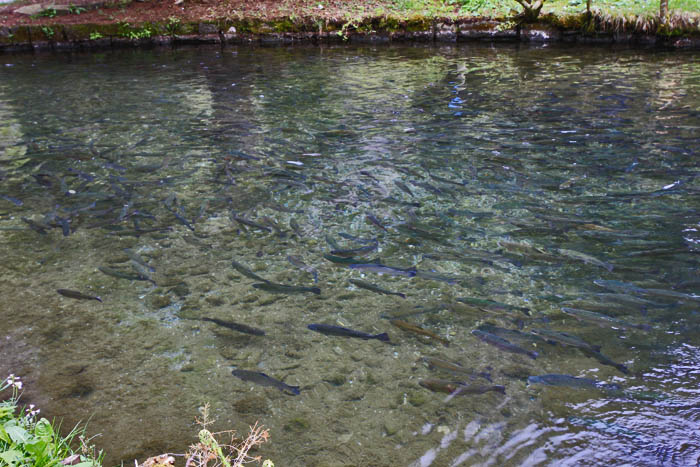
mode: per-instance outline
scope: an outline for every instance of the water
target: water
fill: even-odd
[[[458,47],[333,47],[190,49],[54,55],[5,55],[0,63],[0,254],[2,258],[0,372],[20,374],[29,387],[23,397],[68,426],[85,419],[111,464],[166,452],[182,452],[195,439],[200,406],[210,402],[217,428],[244,431],[257,420],[271,429],[271,441],[258,452],[280,465],[690,465],[700,461],[700,377],[698,128],[700,124],[700,64],[692,53],[604,49],[471,45]],[[443,358],[490,375],[506,391],[449,396],[418,385],[431,378],[490,384],[428,367],[425,357]],[[332,250],[367,246],[340,234],[377,240],[377,249],[358,257],[417,272],[415,277],[364,272],[323,258]],[[526,333],[508,340],[539,357],[507,352],[479,340],[471,331],[489,324]],[[591,378],[620,390],[528,385],[528,376],[552,373]],[[565,331],[601,348],[601,355],[533,339],[530,329]],[[231,267],[234,260],[274,283],[320,288],[321,293],[278,294],[251,287],[257,282]],[[306,329],[311,322],[338,325],[374,334],[388,332],[392,343],[328,336]],[[235,378],[232,368],[262,372],[301,389],[298,396]],[[587,309],[652,329],[648,331],[576,320],[560,308]],[[447,340],[449,344],[400,330],[385,319],[398,316]],[[198,318],[234,321],[265,330],[266,336],[243,334]],[[355,278],[407,296],[381,295],[351,284]],[[99,267],[152,278],[152,282],[117,278],[99,271]],[[104,301],[71,299],[55,292],[62,288],[100,297]],[[135,268],[125,249],[135,252],[156,271]],[[318,272],[318,280],[286,259],[292,254]]]

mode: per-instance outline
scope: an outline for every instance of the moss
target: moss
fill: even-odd
[[[408,32],[419,32],[430,31],[432,28],[432,20],[429,18],[421,16],[412,16],[406,20],[405,25],[405,30]]]
[[[408,395],[407,399],[410,404],[417,407],[424,405],[428,400],[424,392],[414,391],[410,391]]]
[[[298,432],[307,431],[310,427],[310,423],[305,419],[300,417],[296,417],[289,420],[284,426],[284,431],[294,432]]]
[[[346,383],[347,379],[344,374],[336,374],[326,379],[327,382],[334,386],[340,386]]]

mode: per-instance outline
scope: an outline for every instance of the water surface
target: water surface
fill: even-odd
[[[0,371],[22,375],[28,387],[25,397],[68,425],[86,419],[111,464],[166,452],[181,452],[195,439],[200,406],[210,402],[217,429],[235,428],[242,433],[257,420],[271,429],[271,440],[259,453],[279,465],[690,465],[700,461],[700,371],[699,179],[700,65],[692,53],[576,48],[467,45],[366,47],[210,48],[52,55],[4,55],[0,61],[0,282],[2,331]],[[426,357],[454,361],[489,377],[506,391],[452,396],[423,388],[419,381],[441,379],[488,386],[489,381],[428,368]],[[323,255],[370,246],[355,257],[409,271],[395,276],[333,263]],[[311,323],[332,324],[374,334],[388,332],[391,343],[323,335],[306,328]],[[471,331],[496,328],[523,332],[507,340],[538,358],[502,350],[479,339]],[[233,368],[262,372],[301,389],[298,396],[234,377]],[[533,384],[527,377],[557,373],[596,380],[598,387],[571,388]],[[261,282],[231,266],[234,260],[271,283],[320,288],[320,293],[272,293],[251,285]],[[600,348],[600,354],[535,338],[531,330],[566,332]],[[563,307],[598,312],[642,329],[611,322],[598,325],[562,312]],[[237,332],[201,317],[242,323],[266,331],[264,337]],[[432,332],[447,342],[401,330],[389,322],[398,317]],[[101,297],[102,302],[59,296],[59,288]],[[406,296],[379,294],[352,284],[351,278]]]

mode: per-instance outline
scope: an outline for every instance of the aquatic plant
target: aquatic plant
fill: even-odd
[[[209,404],[207,403],[201,408],[202,418],[195,421],[202,427],[198,434],[198,442],[190,446],[189,451],[185,454],[186,466],[204,467],[209,466],[240,467],[248,463],[262,461],[261,456],[249,456],[249,451],[267,441],[269,436],[269,431],[256,423],[250,427],[250,432],[246,438],[242,440],[237,439],[235,431],[229,430],[213,433],[206,428],[213,422],[209,414]],[[269,460],[265,460],[262,467],[274,467],[273,463]],[[231,437],[227,444],[220,439],[223,437]]]
[[[0,465],[30,465],[39,467],[64,464],[82,467],[100,466],[103,455],[102,451],[96,452],[94,446],[87,445],[91,439],[86,437],[84,427],[75,426],[65,437],[60,435],[60,425],[49,421],[43,417],[37,420],[40,410],[32,404],[25,407],[19,407],[20,391],[23,386],[21,379],[11,373],[0,385],[0,392],[11,390],[9,398],[0,402]],[[79,452],[74,451],[70,446],[78,438],[80,445]]]

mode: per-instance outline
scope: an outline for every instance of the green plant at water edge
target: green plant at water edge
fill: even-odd
[[[148,38],[153,35],[153,30],[149,26],[145,26],[140,29],[136,28],[133,30],[128,22],[120,22],[119,27],[120,35],[127,38],[132,39],[139,39]]]
[[[52,18],[56,16],[57,14],[57,10],[53,8],[48,8],[38,13],[36,16],[41,17],[47,17]]]
[[[170,16],[172,17],[169,17],[167,22],[165,26],[166,31],[169,35],[174,36],[176,33],[180,24],[180,19],[176,17]]]
[[[63,463],[81,467],[100,467],[102,460],[102,452],[96,453],[95,448],[87,445],[90,439],[86,439],[84,429],[76,427],[65,437],[60,436],[59,431],[60,427],[50,422],[45,418],[37,419],[40,410],[31,405],[22,408],[18,405],[22,383],[20,379],[12,374],[0,384],[0,393],[10,390],[9,398],[0,402],[0,465],[17,466],[33,466],[37,467],[52,466],[58,466]],[[81,453],[76,453],[70,446],[77,439],[81,442]]]
[[[82,13],[87,11],[86,8],[74,5],[70,5],[69,8],[69,13],[72,14],[79,15]]]
[[[100,39],[104,37],[101,33],[97,31],[92,31],[94,32],[91,32],[89,37],[91,41],[92,40],[96,40]]]
[[[49,38],[53,38],[54,34],[54,32],[52,28],[48,26],[42,26],[41,29],[45,36]]]
[[[250,428],[250,432],[244,440],[236,439],[234,431],[230,430],[214,433],[208,431],[207,426],[213,423],[209,414],[209,404],[205,404],[201,409],[202,419],[196,421],[202,428],[198,434],[199,441],[191,446],[189,450],[185,455],[186,465],[200,467],[220,467],[241,467],[245,464],[252,462],[259,462],[263,459],[259,456],[254,457],[247,454],[251,449],[262,444],[268,440],[269,431],[256,424]],[[263,462],[263,467],[274,467],[273,463],[268,459]],[[229,445],[220,440],[224,436],[230,438]]]
[[[537,19],[544,4],[545,0],[514,0],[518,3],[523,7],[523,12],[521,13],[521,17],[524,22],[533,22]]]

